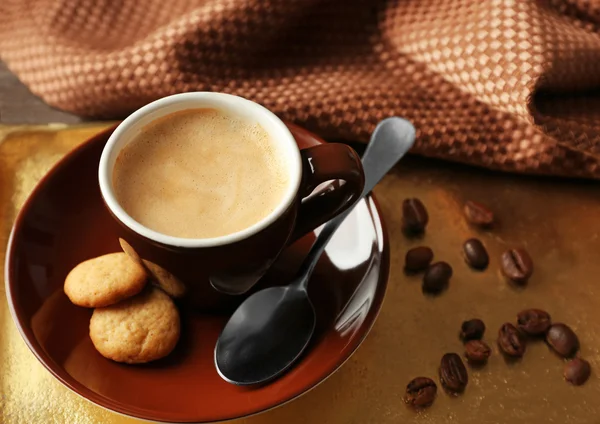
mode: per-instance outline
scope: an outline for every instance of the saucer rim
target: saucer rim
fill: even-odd
[[[36,337],[28,327],[21,324],[22,316],[21,307],[14,302],[14,293],[11,275],[11,260],[15,254],[16,247],[15,235],[22,225],[23,220],[33,201],[51,177],[73,161],[83,151],[94,146],[98,139],[107,138],[117,128],[118,124],[102,131],[84,141],[66,153],[39,181],[29,195],[15,218],[7,243],[4,272],[6,297],[11,317],[27,347],[46,370],[72,392],[89,402],[104,409],[129,418],[134,418],[153,423],[218,423],[255,416],[275,409],[291,402],[311,391],[331,377],[353,356],[369,335],[382,310],[389,282],[390,266],[390,247],[388,230],[378,201],[372,192],[363,200],[372,202],[381,231],[381,262],[374,305],[373,316],[363,329],[363,333],[355,342],[355,346],[345,355],[338,356],[338,362],[322,376],[316,378],[314,383],[299,388],[295,394],[285,401],[277,402],[271,406],[248,413],[209,421],[198,421],[193,418],[173,421],[152,416],[152,411],[121,403],[93,391],[86,386],[72,378],[68,380],[62,377],[59,372],[62,368],[47,354],[39,343],[35,343]],[[305,133],[319,144],[326,143],[321,137],[300,126],[284,121],[292,133]]]

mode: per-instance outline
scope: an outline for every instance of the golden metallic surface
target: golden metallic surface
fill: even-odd
[[[600,330],[600,287],[597,282],[600,271],[600,218],[600,193],[597,183],[529,178],[505,175],[411,157],[381,183],[375,190],[386,220],[391,242],[391,271],[388,293],[380,316],[366,342],[340,371],[305,396],[278,409],[243,420],[235,424],[297,424],[312,423],[335,424],[450,423],[557,423],[600,424]],[[5,424],[30,423],[138,423],[95,406],[67,390],[42,367],[28,350],[11,319],[5,299],[0,300],[0,422]],[[12,221],[28,193],[51,166],[70,149],[107,125],[60,129],[42,128],[0,129],[0,197],[0,247],[3,256]],[[530,307],[547,309],[555,320],[570,324],[581,340],[581,355],[590,361],[594,374],[583,387],[573,387],[562,380],[563,360],[554,355],[542,342],[531,343],[522,361],[506,362],[494,344],[499,326],[506,321],[514,321],[519,310]],[[417,414],[405,406],[402,400],[406,383],[418,375],[429,376],[438,382],[437,367],[444,352],[463,352],[457,335],[462,320],[474,317],[482,318],[489,327],[484,337],[494,350],[487,367],[470,369],[470,382],[463,396],[451,397],[440,389],[434,406]],[[423,296],[419,276],[405,276],[402,269],[406,249],[421,244],[432,246],[436,260],[446,260],[455,268],[449,289],[437,298]],[[535,262],[535,272],[528,286],[520,289],[509,286],[499,274],[499,258],[503,250],[512,246],[526,246]],[[422,240],[407,240],[400,231],[400,203],[406,197],[420,197],[429,209],[430,223]],[[461,207],[467,198],[487,203],[499,217],[499,225],[491,231],[480,231],[465,224]],[[478,235],[490,251],[490,267],[482,273],[468,269],[461,255],[462,242]]]

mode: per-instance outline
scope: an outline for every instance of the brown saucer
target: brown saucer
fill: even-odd
[[[375,199],[371,197],[361,203],[334,237],[315,273],[309,290],[317,311],[318,320],[316,337],[305,356],[294,369],[272,384],[257,388],[240,388],[221,381],[213,365],[213,351],[216,339],[227,317],[197,314],[188,310],[182,311],[183,335],[175,352],[163,360],[142,366],[123,365],[105,359],[94,349],[87,333],[91,311],[71,304],[62,289],[65,276],[74,265],[85,259],[120,249],[110,217],[103,204],[97,182],[97,168],[100,154],[110,132],[104,132],[72,151],[42,179],[23,207],[15,223],[7,249],[6,264],[6,291],[13,318],[30,349],[40,361],[58,380],[77,393],[99,405],[124,414],[145,419],[174,422],[212,422],[250,415],[279,405],[304,393],[328,377],[346,361],[366,337],[380,309],[386,288],[389,266],[389,247],[385,228]],[[285,283],[297,269],[313,239],[306,237],[287,249],[266,277],[264,284]],[[313,134],[296,126],[289,126],[301,148],[323,142]]]

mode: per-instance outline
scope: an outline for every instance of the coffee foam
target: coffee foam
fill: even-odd
[[[282,200],[290,181],[283,151],[260,125],[215,109],[192,109],[165,116],[149,124],[125,146],[118,156],[113,173],[113,186],[118,202],[131,217],[146,227],[167,235],[188,238],[209,238],[235,233],[257,223],[271,213]]]

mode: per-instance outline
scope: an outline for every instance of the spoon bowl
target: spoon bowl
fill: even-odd
[[[302,353],[310,341],[316,325],[316,317],[313,305],[304,291],[296,286],[285,286],[283,287],[274,287],[259,291],[245,302],[243,308],[238,308],[232,316],[220,336],[215,351],[215,360],[219,374],[225,380],[238,385],[264,384],[276,377],[291,366]],[[248,311],[256,312],[249,320]],[[235,376],[235,380],[230,380],[227,376]],[[293,339],[288,336],[294,334]]]

